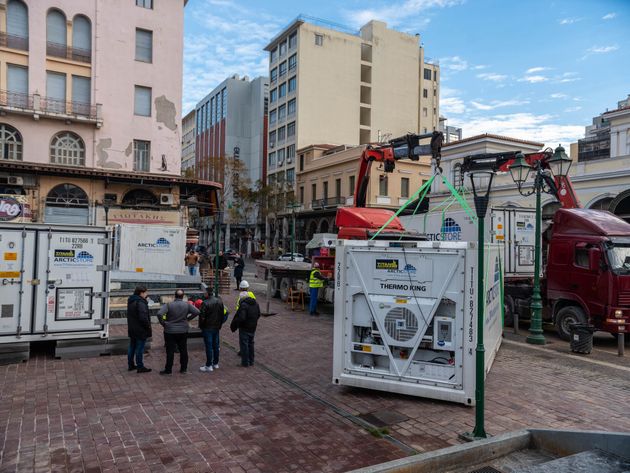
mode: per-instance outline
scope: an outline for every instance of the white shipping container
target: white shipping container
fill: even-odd
[[[486,219],[484,238],[486,243],[496,243],[501,245],[501,262],[506,276],[533,276],[534,268],[535,228],[535,210],[528,208],[507,208],[495,208],[489,209]],[[476,242],[478,237],[477,223],[462,209],[443,213],[439,211],[400,217],[403,224],[406,229],[425,233],[430,241],[467,241]]]
[[[451,242],[407,242],[338,240],[336,256],[333,383],[431,398],[471,405],[475,405],[475,351],[477,340],[477,243]],[[500,293],[503,282],[499,268],[499,247],[488,243],[485,273],[485,316],[484,329],[486,374],[490,368],[500,346],[502,330]]]
[[[115,267],[118,271],[129,272],[179,275],[184,274],[184,260],[186,248],[186,228],[155,225],[142,225],[123,224],[115,226],[116,244]]]
[[[111,243],[110,234],[106,229],[97,227],[21,224],[22,225],[0,225],[0,343],[20,341],[53,340],[80,338],[106,338],[108,334],[108,305],[109,273],[107,265]]]

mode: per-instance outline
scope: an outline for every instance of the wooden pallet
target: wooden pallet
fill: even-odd
[[[224,294],[229,293],[231,285],[231,276],[230,271],[224,270],[219,270],[219,293]],[[215,274],[214,270],[210,269],[204,269],[200,271],[202,282],[208,286],[213,287],[215,279]]]

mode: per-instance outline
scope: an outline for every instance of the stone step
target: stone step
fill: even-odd
[[[515,470],[512,473],[625,473],[630,472],[630,461],[609,453],[599,450],[590,450],[559,458],[537,465]]]

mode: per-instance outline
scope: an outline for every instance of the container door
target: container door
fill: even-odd
[[[511,232],[511,238],[514,242],[512,255],[514,263],[513,266],[515,274],[516,273],[533,275],[534,270],[535,240],[535,212],[529,211],[514,211],[511,216],[510,228]]]
[[[31,330],[31,321],[34,285],[33,287],[34,267],[35,231],[3,227],[0,231],[0,336],[28,334]]]
[[[105,234],[78,230],[74,231],[41,231],[38,235],[38,270],[41,277],[41,283],[38,290],[35,323],[35,333],[56,333],[98,331],[103,329],[101,325],[95,325],[95,319],[105,319],[106,298],[102,297],[107,290],[106,272],[102,271],[107,259],[107,247],[104,243]]]

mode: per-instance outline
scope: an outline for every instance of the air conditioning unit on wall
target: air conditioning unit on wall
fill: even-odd
[[[22,177],[18,176],[8,176],[7,180],[7,184],[12,185],[23,185],[24,183],[24,181]]]
[[[173,205],[175,200],[174,195],[169,193],[170,194],[160,194],[160,204],[163,205]]]

